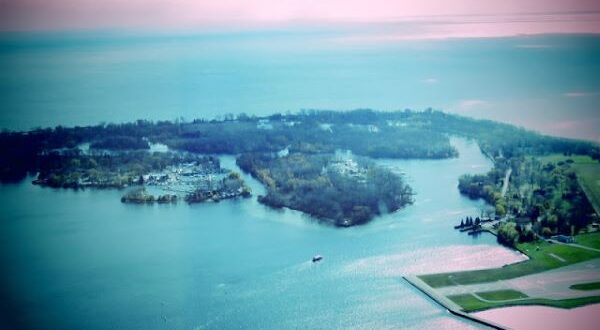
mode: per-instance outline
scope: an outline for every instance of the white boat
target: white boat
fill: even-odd
[[[312,261],[313,263],[321,261],[324,258],[320,255],[315,255],[312,259]]]

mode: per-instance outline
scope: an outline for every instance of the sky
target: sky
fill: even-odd
[[[473,23],[482,24],[482,34],[495,35],[506,33],[574,32],[600,32],[597,17],[590,21],[589,15],[600,13],[600,1],[592,0],[443,0],[398,1],[384,0],[225,0],[212,1],[197,0],[0,0],[0,30],[9,31],[131,28],[176,29],[181,28],[236,29],[293,25],[322,25],[360,23],[377,24],[393,22],[436,22],[441,30],[448,29],[447,24],[468,24],[471,33]],[[507,32],[506,24],[512,26]]]

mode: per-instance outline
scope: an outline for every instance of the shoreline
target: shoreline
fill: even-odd
[[[474,313],[476,317],[492,322],[501,322],[515,329],[532,330],[539,328],[539,323],[534,320],[544,320],[544,328],[552,330],[565,329],[576,329],[587,330],[595,329],[600,319],[598,312],[600,312],[600,304],[592,304],[571,309],[565,309],[554,307],[533,305],[529,306],[510,306],[482,311]]]
[[[508,311],[518,311],[522,314],[517,328],[535,321],[537,317],[526,313],[527,310],[535,310],[540,313],[546,313],[557,309],[563,311],[566,318],[572,319],[572,323],[576,323],[578,313],[568,314],[572,310],[583,310],[580,308],[600,308],[600,301],[595,295],[560,297],[549,295],[542,296],[514,286],[508,289],[525,292],[527,303],[518,302],[519,299],[512,298],[508,301],[499,301],[500,305],[490,304],[474,307],[472,301],[468,302],[461,297],[460,301],[452,298],[472,294],[476,299],[483,300],[476,294],[481,291],[490,292],[511,291],[504,288],[493,289],[488,287],[480,289],[475,288],[469,293],[451,293],[443,290],[439,290],[437,285],[430,283],[416,275],[405,275],[404,279],[435,302],[446,309],[451,313],[460,317],[497,329],[509,329],[514,326]],[[514,279],[545,276],[546,279],[560,275],[561,268],[565,267],[565,271],[570,272],[585,271],[581,269],[582,265],[587,267],[598,268],[599,259],[588,256],[578,261],[570,260],[571,264],[560,267],[553,267],[540,271],[515,277]],[[519,246],[511,249],[527,257],[527,260],[510,265],[519,264],[533,260],[529,250]],[[545,247],[555,248],[564,246],[552,244]],[[478,281],[472,283],[462,284],[467,286],[471,285],[476,286]],[[590,279],[585,281],[582,279],[578,282],[594,282]],[[538,283],[538,279],[533,279],[533,283]],[[546,251],[543,253],[549,253],[554,251]],[[506,279],[509,283],[513,279]],[[494,316],[488,319],[487,315]],[[497,270],[505,269],[502,267]]]
[[[402,277],[407,282],[452,314],[476,323],[482,324],[498,330],[510,330],[510,328],[482,318],[462,311],[461,307],[449,299],[436,293],[431,287],[414,275],[407,275]]]

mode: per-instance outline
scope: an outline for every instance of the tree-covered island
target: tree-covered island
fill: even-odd
[[[157,185],[168,180],[183,170],[193,170],[199,174],[222,173],[218,158],[209,156],[203,156],[186,153],[160,152],[152,153],[137,150],[84,153],[77,148],[65,150],[57,150],[45,152],[38,156],[37,179],[32,182],[36,184],[59,188],[83,188],[87,187],[104,188],[124,188],[132,185],[141,184]]]
[[[237,173],[221,168],[219,158],[212,156],[205,156],[182,152],[150,152],[138,150],[127,150],[117,146],[117,151],[99,150],[83,151],[77,148],[49,151],[39,155],[39,171],[33,184],[58,188],[114,188],[121,189],[130,188],[120,200],[125,203],[173,203],[183,199],[189,203],[193,203],[251,196],[251,190]],[[157,193],[150,193],[147,188],[151,188]]]
[[[260,202],[276,208],[286,207],[301,211],[338,226],[349,226],[366,223],[376,216],[393,212],[412,202],[412,189],[403,180],[401,176],[364,159],[327,154],[309,154],[295,153],[281,156],[277,155],[248,153],[238,157],[237,162],[240,167],[251,174],[267,187],[267,195],[258,197]]]

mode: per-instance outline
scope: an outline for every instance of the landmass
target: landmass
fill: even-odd
[[[217,162],[202,155],[236,154],[238,165],[264,184],[268,192],[259,198],[260,202],[271,207],[286,207],[302,211],[327,223],[339,226],[348,226],[366,223],[379,215],[396,211],[412,202],[411,188],[400,175],[370,162],[367,158],[437,159],[457,157],[459,152],[450,144],[449,136],[460,136],[475,140],[484,154],[494,160],[494,170],[488,175],[461,179],[460,190],[474,198],[483,198],[494,204],[497,217],[526,215],[540,224],[532,230],[539,232],[563,233],[570,228],[576,232],[592,221],[587,215],[586,201],[576,183],[579,179],[561,166],[543,167],[538,178],[526,189],[517,191],[514,185],[498,188],[499,177],[506,177],[506,169],[513,171],[512,182],[527,180],[527,173],[538,171],[541,165],[531,158],[556,154],[583,155],[594,161],[600,158],[600,146],[591,142],[546,136],[509,125],[486,120],[477,120],[432,110],[383,112],[364,109],[344,112],[308,110],[262,117],[228,114],[212,120],[198,119],[188,122],[182,120],[153,122],[145,120],[121,124],[102,124],[94,126],[42,128],[24,132],[3,131],[0,135],[0,180],[4,182],[21,180],[29,174],[37,176],[34,183],[54,187],[135,189],[124,196],[123,202],[185,200],[189,202],[214,201],[251,194],[240,177],[227,177],[228,173],[220,173]],[[560,196],[567,191],[570,205],[562,207],[558,214],[569,214],[568,221],[552,218],[556,203],[543,209],[535,205],[547,203],[550,195]],[[177,171],[190,164],[199,168],[191,183]],[[137,188],[165,187],[159,194]],[[154,152],[153,145],[163,145],[169,152]],[[559,190],[552,190],[546,183],[558,180]],[[340,152],[349,152],[350,157],[339,159]],[[514,230],[528,232],[529,228],[515,226]],[[185,189],[177,188],[180,184],[188,185]],[[539,220],[534,216],[538,214],[545,216]]]
[[[524,156],[509,158],[496,158],[492,171],[483,175],[465,175],[459,179],[459,191],[471,198],[481,198],[493,206],[497,219],[507,220],[494,222],[491,229],[498,237],[499,242],[509,246],[515,246],[515,244],[533,241],[538,236],[549,237],[555,235],[574,235],[587,228],[590,223],[598,220],[596,213],[590,201],[597,203],[596,195],[591,194],[599,189],[588,188],[589,193],[584,192],[584,184],[593,187],[599,184],[590,182],[595,166],[596,180],[600,179],[600,164],[588,156],[577,156],[577,162],[571,156],[561,155],[551,155],[547,156]],[[583,176],[577,166],[581,163],[585,163],[589,173],[587,177]],[[503,174],[510,172],[510,176]]]
[[[447,299],[454,303],[459,311],[472,312],[493,308],[521,305],[541,305],[564,308],[572,308],[600,302],[600,274],[596,271],[600,265],[600,249],[594,248],[600,241],[600,233],[588,233],[575,236],[575,242],[581,240],[582,244],[564,244],[555,240],[518,243],[516,247],[528,256],[528,260],[499,268],[447,273],[419,275],[417,285],[420,289],[434,293],[436,300],[443,301]],[[584,242],[595,242],[590,245]]]
[[[487,216],[463,219],[456,229],[473,232],[487,231],[497,236],[498,242],[528,255],[528,260],[499,268],[436,274],[423,274],[416,276],[407,276],[407,280],[450,310],[460,315],[480,321],[476,316],[463,314],[494,308],[525,305],[539,305],[563,308],[573,308],[600,302],[600,236],[598,218],[598,194],[600,186],[600,163],[589,155],[566,153],[558,154],[521,154],[510,157],[498,156],[494,158],[494,167],[489,173],[482,175],[467,175],[460,178],[459,191],[472,198],[482,198],[493,207]]]
[[[412,190],[403,180],[402,176],[387,169],[377,166],[373,162],[341,153],[332,155],[294,153],[286,156],[258,154],[243,154],[237,160],[238,165],[245,171],[249,172],[267,187],[267,195],[258,197],[261,203],[277,208],[286,207],[301,211],[338,226],[349,226],[366,223],[376,216],[393,212],[412,202]]]
[[[82,189],[87,188],[106,188],[129,189],[120,200],[125,203],[150,204],[155,203],[174,203],[181,200],[191,203],[214,201],[239,197],[250,197],[251,190],[237,173],[221,168],[218,157],[179,152],[151,152],[136,150],[130,150],[118,147],[118,151],[99,150],[93,149],[86,151],[77,148],[46,151],[39,155],[39,171],[33,184],[58,188]],[[150,193],[147,188],[151,188],[157,193]]]
[[[126,203],[135,203],[139,204],[144,203],[172,203],[177,202],[178,198],[176,194],[168,194],[160,195],[156,197],[148,192],[145,188],[138,188],[132,190],[127,193],[121,198],[121,202]]]

